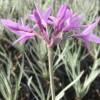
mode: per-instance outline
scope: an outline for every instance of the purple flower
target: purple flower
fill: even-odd
[[[68,16],[70,17],[66,19],[65,24],[63,31],[63,32],[67,32],[73,30],[79,29],[84,26],[81,24],[81,18],[82,16],[81,15],[71,14],[71,16]]]
[[[27,42],[25,41],[27,40],[34,37],[36,33],[32,30],[34,29],[32,29],[28,26],[26,26],[22,23],[17,23],[10,20],[9,19],[5,20],[4,19],[0,21],[2,22],[2,23],[5,27],[19,36],[19,39],[14,42],[14,44],[18,42],[23,43]]]
[[[49,22],[48,20],[49,24],[51,24],[53,26],[54,32],[52,33],[51,40],[51,44],[54,44],[58,43],[58,41],[61,42],[59,41],[63,38],[62,37],[63,32],[68,32],[72,30],[81,29],[79,28],[83,27],[81,24],[81,18],[80,14],[79,16],[75,14],[65,5],[61,5],[60,9],[59,9],[56,17],[52,16],[49,17]]]
[[[51,12],[51,8],[50,7],[47,9],[48,10],[42,13],[36,6],[36,9],[31,12],[33,13],[29,15],[30,19],[31,19],[35,22],[36,22],[39,27],[41,27],[40,22],[45,28],[47,26],[49,15],[50,17]]]
[[[70,14],[68,7],[64,5],[60,5],[62,6],[60,7],[56,16],[57,17],[51,16],[50,16],[48,21],[50,25],[52,25],[54,30],[51,34],[51,40],[50,43],[51,41],[50,45],[52,45],[56,44],[61,40],[62,36],[62,32],[64,25],[66,19]]]
[[[94,34],[93,35],[93,31],[97,25],[100,19],[100,18],[97,18],[95,22],[89,25],[87,26],[89,27],[87,27],[80,33],[75,34],[75,37],[79,39],[82,39],[85,43],[87,46],[88,42],[91,42],[100,43],[100,37],[99,37]]]
[[[68,15],[70,14],[66,11],[68,10],[67,6],[63,5],[61,5],[61,7],[59,9],[56,17],[50,16],[49,19],[49,23],[53,25],[55,33],[54,31],[55,36],[57,33],[58,35],[60,31],[61,32],[64,26],[64,23],[67,17],[67,15]]]
[[[31,12],[33,13],[29,15],[30,19],[34,21],[35,23],[35,25],[31,29],[28,25],[24,25],[24,24],[19,22],[17,23],[10,20],[1,20],[4,26],[10,30],[11,31],[18,35],[19,37],[14,43],[14,44],[18,42],[23,43],[25,43],[25,41],[34,37],[35,36],[40,38],[45,41],[47,45],[51,47],[55,45],[61,41],[63,37],[61,36],[65,33],[63,32],[68,32],[72,31],[75,32],[74,37],[82,40],[86,43],[84,44],[88,44],[88,42],[91,42],[100,43],[100,38],[94,34],[92,34],[92,30],[96,27],[98,23],[100,18],[99,18],[93,23],[87,26],[88,25],[82,25],[81,19],[82,19],[81,15],[77,15],[77,14],[72,12],[66,5],[61,5],[56,16],[56,17],[51,15],[51,8],[49,8],[46,10],[48,11],[42,12],[36,7],[36,9]],[[35,30],[36,27],[39,31],[37,33]],[[52,30],[49,30],[50,29]],[[80,32],[81,31],[83,32]]]
[[[30,18],[34,21],[36,25],[34,26],[37,26],[40,30],[40,31],[38,35],[42,37],[41,38],[47,42],[48,45],[50,41],[49,40],[49,35],[47,30],[48,20],[49,17],[51,13],[51,8],[48,8],[46,12],[42,13],[41,13],[37,7],[35,8],[37,9],[33,10],[33,12],[30,16]]]

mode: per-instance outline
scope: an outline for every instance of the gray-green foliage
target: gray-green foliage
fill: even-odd
[[[76,46],[73,52],[69,49],[68,48],[67,52],[64,52],[62,59],[65,65],[66,72],[68,76],[70,81],[74,80],[75,79],[79,76],[81,70],[80,70],[82,66],[81,64],[80,64],[82,60],[86,58],[88,54],[84,54],[86,55],[80,53],[81,51],[81,47],[77,48]],[[97,51],[95,51],[94,56],[95,54],[93,64],[92,66],[85,66],[90,68],[90,73],[86,75],[85,80],[81,82],[81,81],[76,82],[74,86],[73,84],[74,90],[75,88],[76,95],[77,97],[82,98],[85,96],[89,89],[92,83],[100,73],[100,68],[98,67],[100,64],[99,62],[100,58],[97,58],[98,54],[100,50],[100,48],[99,50],[100,46],[98,46],[98,48],[99,49],[95,49],[96,47],[96,46],[93,48]],[[67,48],[67,47],[68,46],[64,47]],[[85,69],[84,70],[85,72]]]
[[[7,55],[6,52],[3,47],[0,46],[1,47],[0,54],[0,92],[5,100],[17,100],[19,91],[21,86],[20,87],[21,81],[21,80],[23,72],[23,66],[24,68],[23,62],[21,65],[18,60],[16,63],[16,64],[19,69],[19,73],[17,76],[16,73],[14,71],[14,63],[11,58],[10,55]]]
[[[96,18],[99,10],[99,0],[73,0],[73,4],[71,5],[73,10],[81,14],[83,14],[83,20],[86,24],[87,23],[91,22],[95,20],[95,16]]]

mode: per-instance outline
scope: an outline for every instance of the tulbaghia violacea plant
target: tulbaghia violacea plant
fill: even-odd
[[[36,7],[29,16],[30,19],[34,22],[35,22],[34,26],[30,27],[32,26],[25,25],[21,22],[14,22],[11,20],[7,19],[2,19],[1,21],[5,27],[9,29],[11,31],[17,34],[19,37],[14,43],[14,44],[18,42],[22,43],[22,44],[26,42],[26,40],[31,39],[35,37],[37,37],[43,40],[47,44],[48,52],[48,61],[50,77],[50,86],[51,90],[52,100],[55,100],[55,95],[53,77],[53,63],[52,61],[53,55],[52,51],[55,44],[56,46],[63,38],[63,34],[66,34],[68,32],[74,32],[72,36],[75,38],[83,40],[85,43],[86,45],[89,41],[90,42],[100,43],[100,38],[96,36],[97,35],[91,33],[93,29],[97,26],[98,23],[100,18],[97,18],[95,22],[91,24],[87,25],[83,25],[81,21],[81,15],[78,15],[71,10],[70,8],[65,5],[61,5],[56,16],[53,16],[51,12],[52,8],[48,8],[47,11],[43,12],[40,11],[38,7]],[[38,30],[38,31],[35,30],[39,29]]]

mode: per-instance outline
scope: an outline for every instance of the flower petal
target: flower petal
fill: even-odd
[[[2,21],[1,19],[2,24],[11,31],[15,33],[20,36],[20,35],[24,35],[26,33],[32,33],[33,32],[33,28],[32,30],[29,26],[22,25],[24,24],[14,22],[11,20],[7,20],[3,19]]]
[[[15,30],[18,28],[18,24],[17,23],[12,21],[13,20],[6,19],[8,20],[2,19],[1,21],[4,26],[9,29],[14,29]]]
[[[97,18],[95,22],[91,24],[86,28],[84,30],[82,33],[76,35],[83,36],[84,36],[92,32],[93,30],[97,25],[100,19],[100,18]]]
[[[100,43],[100,37],[99,37],[94,34],[90,34],[86,36],[85,35],[83,39],[90,42]]]
[[[18,38],[13,44],[14,45],[19,42],[20,44],[24,44],[28,39],[32,39],[35,35],[31,34],[26,34],[28,35],[24,35]]]
[[[67,10],[67,9],[66,5],[61,5],[61,8],[60,6],[59,10],[57,14],[57,18],[61,17],[64,13],[65,15],[65,10]]]
[[[63,30],[65,32],[72,30],[75,30],[83,27],[81,23],[81,17],[83,16],[79,15],[74,15],[76,14],[73,15],[66,19],[65,26]]]
[[[47,22],[49,17],[51,13],[51,8],[50,6],[44,14],[44,16],[43,16],[45,21]]]
[[[37,11],[34,11],[34,17],[36,21],[36,23],[42,32],[43,32],[43,29],[42,20]]]

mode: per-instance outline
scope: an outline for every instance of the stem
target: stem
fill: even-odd
[[[48,47],[48,58],[49,70],[50,83],[50,88],[51,92],[52,100],[55,100],[55,90],[54,85],[53,74],[54,76],[53,69],[53,63],[52,58],[53,60],[53,55],[52,48]]]

